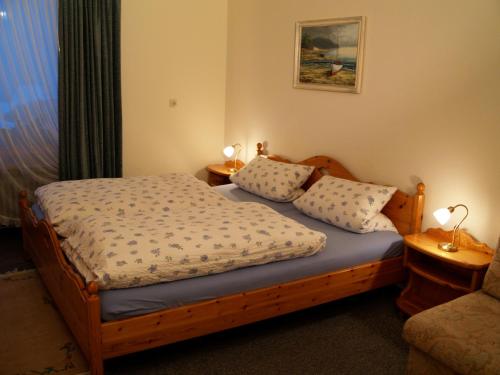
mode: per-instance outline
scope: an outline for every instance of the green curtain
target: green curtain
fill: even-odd
[[[59,176],[61,180],[107,177],[120,177],[122,173],[122,125],[121,102],[120,51],[120,0],[59,0],[59,80],[58,87],[59,109]]]

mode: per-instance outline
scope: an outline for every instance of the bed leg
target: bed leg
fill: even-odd
[[[102,340],[100,309],[100,304],[98,296],[98,288],[96,283],[92,281],[87,286],[87,291],[89,295],[88,304],[88,314],[89,322],[88,320],[89,334],[89,357],[90,373],[93,375],[104,375],[103,363]]]
[[[88,360],[89,360],[90,374],[93,375],[103,375],[104,371],[101,340],[100,331],[99,335],[95,335],[91,334],[90,341],[90,353]]]
[[[99,362],[99,360],[92,360],[90,364],[90,374],[93,375],[104,375],[103,364],[102,358]]]

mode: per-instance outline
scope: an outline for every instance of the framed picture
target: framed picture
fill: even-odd
[[[294,88],[336,91],[355,93],[360,93],[362,76],[365,26],[365,17],[352,17],[313,21],[296,22],[295,64],[294,75]]]

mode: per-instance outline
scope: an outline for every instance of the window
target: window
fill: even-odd
[[[0,0],[0,225],[8,225],[17,223],[17,195],[20,190],[31,192],[37,187],[55,180],[57,176],[58,153],[57,102],[58,43],[57,36],[57,0]]]

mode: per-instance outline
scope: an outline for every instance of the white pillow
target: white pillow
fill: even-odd
[[[368,232],[379,231],[389,231],[397,233],[399,233],[397,229],[394,225],[392,221],[385,215],[383,213],[379,213],[369,220],[369,224],[367,224]]]
[[[375,231],[375,225],[372,220],[383,208],[397,189],[394,187],[383,186],[347,180],[330,176],[324,176],[318,181],[303,195],[293,203],[299,210],[312,217],[319,219],[328,223],[356,233],[365,233]]]
[[[251,162],[234,174],[230,176],[230,180],[241,188],[250,192],[271,200],[281,202],[289,202],[301,196],[304,192],[300,187],[305,183],[314,170],[314,167],[273,161],[263,157],[255,157]]]

